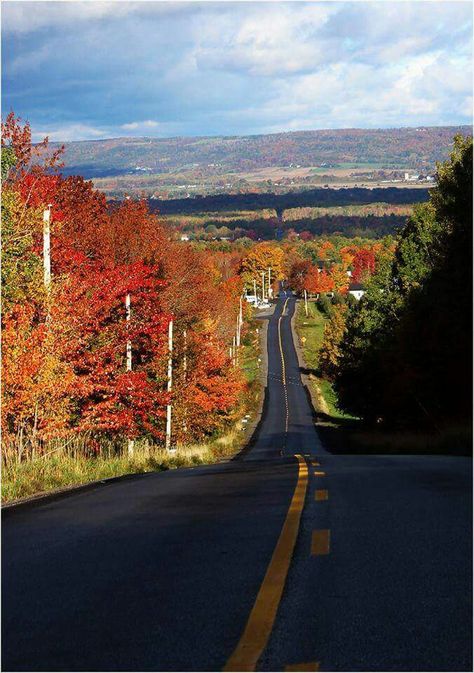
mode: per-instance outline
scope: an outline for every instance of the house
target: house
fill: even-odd
[[[360,283],[358,283],[352,282],[354,283],[350,283],[348,293],[355,297],[359,301],[364,294],[365,294],[365,290],[364,286]]]
[[[180,240],[183,241],[189,241],[189,236],[186,235],[186,234],[182,234],[184,235],[181,235]]]

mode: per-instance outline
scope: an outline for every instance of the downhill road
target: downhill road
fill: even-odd
[[[238,459],[216,465],[135,476],[27,507],[3,512],[2,670],[7,671],[217,671],[221,670],[432,671],[471,670],[471,460],[446,456],[368,456],[332,455],[325,451],[317,435],[306,391],[302,384],[290,324],[296,300],[281,296],[268,323],[268,382],[265,412],[255,440]]]

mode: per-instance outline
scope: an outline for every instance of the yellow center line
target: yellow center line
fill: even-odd
[[[286,309],[289,298],[287,298],[284,304],[281,316],[279,317],[278,324],[278,332],[279,344],[282,366],[282,381],[284,389],[285,401],[285,406],[286,410],[285,415],[285,433],[289,432],[288,431],[289,419],[289,409],[287,396],[286,381],[286,369],[283,348],[282,344],[281,329],[281,321]]]
[[[304,506],[308,480],[308,470],[305,460],[301,455],[297,455],[298,463],[298,479],[289,509],[269,565],[243,633],[236,648],[224,667],[223,671],[254,671],[258,661],[266,646],[272,630],[283,591],[298,533],[302,511]]]
[[[325,476],[326,473],[323,471],[314,471],[314,475],[317,476]]]

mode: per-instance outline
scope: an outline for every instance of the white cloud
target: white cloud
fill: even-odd
[[[111,20],[122,19],[130,15],[155,15],[174,14],[191,10],[193,3],[150,0],[131,1],[125,0],[57,0],[51,1],[35,0],[3,0],[2,29],[9,33],[28,33],[44,28],[67,27],[76,26],[77,22],[94,22],[106,19]]]
[[[152,120],[147,120],[143,121],[138,121],[127,123],[120,125],[120,128],[124,130],[128,130],[151,129],[155,129],[160,126],[159,122]]]
[[[60,126],[43,128],[32,128],[32,138],[34,142],[38,142],[42,140],[47,136],[51,142],[67,142],[75,140],[86,140],[113,137],[107,130],[90,126],[83,124],[68,124]]]
[[[196,31],[196,46],[194,52],[197,63],[201,68],[243,71],[255,76],[279,76],[307,71],[334,57],[334,48],[323,38],[318,38],[317,33],[325,24],[330,16],[338,11],[338,3],[266,3],[249,3],[238,22],[233,14],[225,11],[214,15],[212,23],[202,16]]]

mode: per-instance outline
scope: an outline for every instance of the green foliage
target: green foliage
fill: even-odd
[[[366,294],[358,305],[350,308],[346,324],[347,330],[342,340],[335,385],[343,408],[369,421],[381,420],[394,426],[425,424],[431,428],[437,428],[444,423],[469,418],[471,413],[471,369],[472,261],[472,139],[456,137],[451,159],[438,167],[438,184],[431,194],[431,203],[417,207],[399,236],[393,260],[387,254],[380,258],[377,272],[369,281]]]
[[[330,298],[326,294],[321,294],[318,300],[318,307],[322,314],[329,318],[331,317],[332,313],[332,303]]]
[[[4,146],[1,150],[1,176],[2,182],[6,180],[8,176],[10,170],[16,163],[16,157],[14,151],[12,147]]]
[[[40,221],[40,213],[33,210],[26,211],[21,204],[17,194],[9,188],[5,188],[2,195],[1,217],[2,231],[2,255],[1,274],[2,302],[3,312],[7,311],[12,304],[25,301],[26,297],[33,295],[39,298],[43,292],[41,259],[33,250],[34,234]],[[4,150],[2,150],[2,162],[3,160]]]
[[[324,330],[324,337],[319,356],[320,372],[323,377],[331,381],[333,381],[338,369],[338,363],[340,355],[340,346],[345,330],[345,313],[347,309],[343,302],[334,306],[333,313],[330,319],[326,324]]]
[[[437,233],[440,229],[440,225],[435,216],[435,211],[432,203],[415,206],[412,216],[407,222],[400,237],[395,255],[394,268],[394,279],[398,282],[400,291],[405,295],[411,291],[421,286],[424,281],[433,269],[435,253],[432,243]]]

